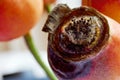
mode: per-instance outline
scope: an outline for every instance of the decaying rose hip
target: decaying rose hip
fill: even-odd
[[[112,56],[118,52],[113,51],[117,49],[114,43],[117,42],[113,37],[115,37],[115,29],[110,27],[109,26],[107,21],[105,17],[100,14],[99,12],[92,8],[84,6],[79,8],[71,9],[66,5],[64,4],[59,4],[58,7],[57,5],[49,15],[44,27],[43,26],[43,31],[44,31],[49,33],[48,40],[48,58],[50,65],[55,73],[59,80],[115,80],[115,78],[113,75],[115,74],[115,70],[119,70],[120,69],[115,69],[114,71],[114,67],[117,68],[119,68],[115,65],[114,61],[113,63],[112,61],[110,65],[109,58],[111,62]],[[111,43],[112,41],[113,43],[113,44]],[[119,64],[120,62],[120,61],[118,62]],[[120,45],[120,42],[118,42],[119,43]],[[111,30],[112,28],[112,32]]]

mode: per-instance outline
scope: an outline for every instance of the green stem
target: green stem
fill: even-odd
[[[47,5],[45,5],[45,7],[48,13],[52,12],[51,11],[51,5],[49,4]]]
[[[43,68],[48,77],[52,80],[57,80],[57,79],[53,73],[53,71],[52,73],[46,65],[45,65],[40,56],[36,48],[35,47],[34,43],[33,42],[31,35],[29,33],[24,36],[26,43],[32,54],[41,67]]]

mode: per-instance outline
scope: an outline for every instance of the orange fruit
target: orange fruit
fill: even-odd
[[[44,4],[47,5],[49,5],[55,2],[57,0],[44,0]]]
[[[26,34],[39,20],[42,14],[43,10],[43,0],[0,0],[0,41],[7,41],[21,36]]]
[[[120,9],[119,11],[120,7],[120,0],[82,0],[82,5],[84,5],[96,8],[98,10],[104,14],[112,18],[118,22],[120,23]]]

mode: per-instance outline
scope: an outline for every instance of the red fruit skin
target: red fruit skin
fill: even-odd
[[[35,25],[39,20],[42,15],[43,9],[43,0],[0,0],[0,41],[6,41],[14,39],[26,34],[29,30],[35,26]]]
[[[120,9],[119,11],[120,7],[120,0],[82,0],[82,5],[84,5],[96,8],[97,10],[110,17],[114,19],[120,23]]]
[[[110,30],[110,38],[108,43],[106,47],[102,52],[101,54],[100,52],[100,56],[99,54],[94,60],[93,58],[92,65],[93,67],[89,73],[89,74],[83,77],[78,78],[75,80],[119,80],[120,78],[119,79],[120,75],[120,37],[118,36],[120,33],[120,24],[115,22],[116,21],[114,21],[110,19],[109,18]]]
[[[51,66],[51,67],[55,73],[56,75],[59,79],[60,80],[119,80],[120,72],[120,48],[119,50],[120,46],[120,37],[118,36],[120,33],[120,24],[109,18],[107,18],[110,26],[110,37],[108,42],[106,46],[100,53],[100,54],[93,59],[89,61],[77,62],[69,62],[65,61],[61,58],[55,55],[55,54],[50,45],[48,45],[48,59]]]
[[[46,6],[51,4],[57,1],[55,0],[44,0],[44,5],[46,5]]]

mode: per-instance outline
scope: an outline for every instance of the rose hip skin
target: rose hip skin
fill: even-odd
[[[90,70],[92,67],[92,65],[90,61],[80,62],[70,62],[63,59],[56,55],[53,50],[52,50],[50,46],[48,46],[48,55],[49,59],[48,57],[49,61],[49,62],[53,70],[57,76],[60,80],[69,79],[73,79],[74,78],[86,76],[88,73],[89,75]]]
[[[120,63],[120,56],[119,52],[120,54],[120,48],[119,50],[120,46],[120,37],[118,37],[118,34],[120,34],[120,29],[119,25],[120,27],[119,23],[118,23],[113,20],[109,18],[107,18],[110,26],[110,38],[106,47],[100,55],[98,55],[95,59],[91,60],[91,64],[94,65],[91,69],[91,70],[90,74],[80,78],[75,79],[78,80],[119,80],[120,72],[120,67],[119,69]]]
[[[12,40],[19,37],[24,35],[31,29],[35,26],[36,22],[37,24],[39,20],[42,15],[43,9],[43,0],[0,0],[0,41],[7,41]]]
[[[117,79],[120,75],[120,68],[119,70],[120,62],[120,55],[118,54],[120,50],[119,51],[120,43],[120,38],[117,36],[120,34],[119,30],[120,32],[119,24],[112,20],[108,18],[108,19],[110,26],[110,28],[108,25],[105,18],[98,12],[97,11],[87,7],[82,7],[85,8],[85,11],[83,11],[78,14],[76,11],[78,11],[80,9],[78,8],[72,10],[64,8],[64,16],[56,17],[59,19],[54,19],[55,16],[51,18],[51,15],[49,15],[48,19],[42,31],[49,32],[48,43],[48,59],[51,67],[55,73],[59,80],[119,80]],[[89,15],[96,16],[99,18],[94,17],[92,18],[96,20],[97,18],[97,22],[93,21],[95,20],[91,21],[94,22],[94,25],[88,25],[90,26],[88,28],[92,30],[96,29],[96,32],[92,31],[88,32],[87,34],[82,34],[84,40],[81,40],[81,36],[76,35],[78,34],[81,35],[81,33],[77,33],[80,31],[78,29],[84,29],[83,32],[86,31],[87,31],[86,28],[88,26],[83,26],[83,25],[87,25],[91,23],[86,24],[82,18],[81,20],[81,15],[85,20],[88,19]],[[68,26],[69,22],[69,19],[73,19],[73,15],[74,13],[74,17],[80,17],[76,19],[81,21],[84,23],[78,23],[81,25],[79,26],[75,24],[76,26],[75,28],[73,27]],[[73,34],[70,36],[66,36],[70,34],[64,33],[66,29],[71,31],[71,29],[73,30],[71,34]],[[95,32],[96,37],[90,38],[92,37],[88,38],[84,36],[86,35],[89,37],[89,34],[91,34],[90,36],[94,35]],[[59,22],[52,25],[47,25],[49,24],[56,21],[57,22]],[[76,41],[75,37],[70,37],[74,35],[75,36],[80,39],[77,39]],[[87,14],[87,17],[83,17],[84,14],[86,16]],[[100,26],[102,30],[99,31],[99,30]],[[97,25],[96,23],[101,23],[99,24],[101,25]],[[85,54],[83,51],[80,50],[85,50]],[[99,33],[102,33],[102,35],[99,35]],[[58,10],[62,9],[63,8],[59,8]],[[89,12],[86,12],[90,10],[90,14]],[[68,12],[68,13],[66,12],[67,10]],[[69,17],[64,17],[67,16]],[[88,44],[91,43],[93,44]],[[72,46],[67,46],[70,45]],[[102,26],[101,24],[102,22]],[[62,30],[61,28],[62,26]],[[98,39],[98,43],[97,41]]]
[[[109,18],[110,28],[110,38],[109,42],[106,47],[106,48],[102,53],[92,60],[85,62],[67,62],[54,54],[54,51],[50,49],[50,46],[48,46],[48,56],[49,62],[52,68],[56,75],[60,75],[58,77],[60,80],[67,80],[65,79],[64,79],[66,75],[67,77],[72,78],[77,77],[77,78],[73,80],[120,80],[118,79],[120,75],[120,67],[119,69],[120,63],[120,53],[119,55],[120,49],[119,50],[120,46],[120,37],[119,39],[118,34],[120,34],[120,31],[119,24],[114,21]],[[65,76],[61,75],[60,74],[59,69],[63,71],[63,72],[60,73],[65,75]],[[57,67],[56,68],[56,69],[53,68]]]
[[[87,6],[88,6],[92,7],[96,9],[102,13],[112,18],[118,22],[120,23],[120,10],[119,12],[120,6],[120,0],[82,0],[82,5]]]

